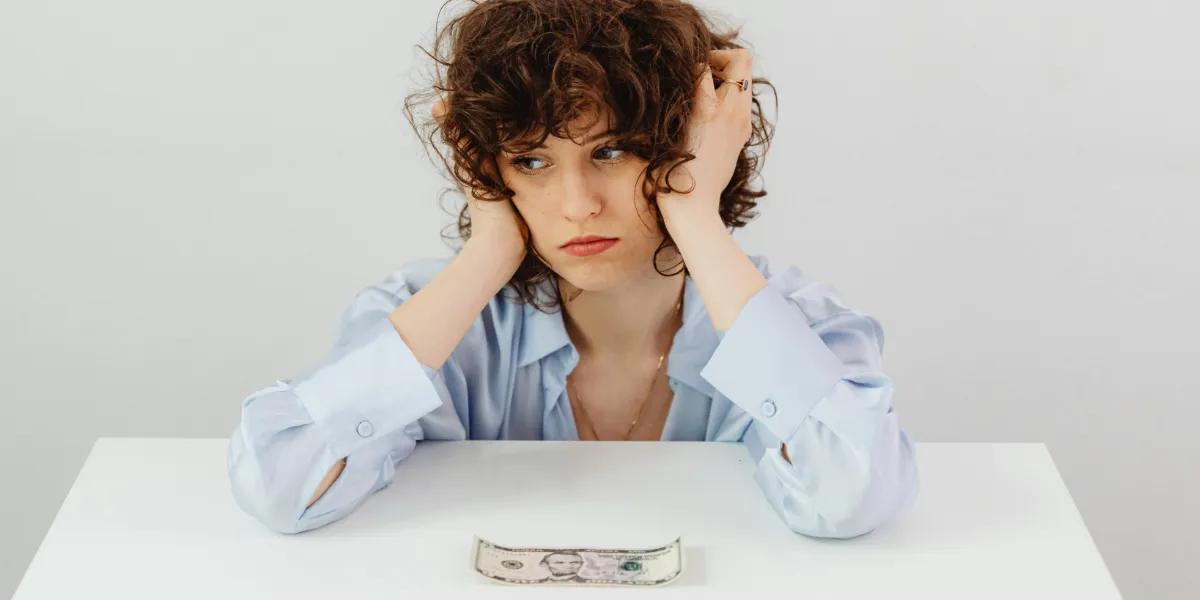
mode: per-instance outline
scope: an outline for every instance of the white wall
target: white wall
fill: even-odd
[[[1200,594],[1200,573],[1184,558],[1200,556],[1199,395],[1188,378],[1200,358],[1197,271],[1200,182],[1200,39],[1193,35],[1200,9],[1186,2],[869,2],[709,2],[744,22],[762,73],[774,79],[781,96],[778,141],[767,163],[765,215],[740,236],[747,249],[798,264],[883,321],[902,420],[920,441],[1046,441],[1126,598],[1182,598]],[[243,396],[309,364],[328,349],[338,312],[353,293],[410,258],[447,253],[437,234],[448,221],[434,200],[441,183],[399,113],[417,42],[430,32],[439,1],[317,5],[247,2],[168,3],[119,0],[103,3],[6,3],[0,5],[0,359],[4,415],[0,422],[0,595],[15,587],[96,436],[228,436]]]

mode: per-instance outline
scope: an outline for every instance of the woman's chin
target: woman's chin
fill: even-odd
[[[555,270],[559,277],[572,286],[578,289],[591,292],[600,291],[614,287],[624,282],[631,276],[633,269],[625,265],[595,261],[594,263],[564,266]]]

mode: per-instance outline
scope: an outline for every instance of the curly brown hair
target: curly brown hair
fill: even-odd
[[[501,151],[524,152],[539,146],[550,135],[576,140],[568,125],[579,117],[607,110],[618,147],[646,162],[643,192],[652,206],[660,193],[674,193],[666,176],[671,169],[696,157],[686,147],[696,90],[711,50],[738,49],[738,30],[719,32],[710,17],[682,0],[471,0],[471,7],[438,29],[431,48],[417,47],[435,63],[433,86],[405,97],[404,115],[459,190],[469,190],[479,201],[506,201],[515,194],[502,180],[497,158]],[[753,78],[752,135],[741,152],[732,176],[721,195],[718,212],[728,229],[740,228],[756,216],[754,209],[766,190],[750,186],[759,173],[775,128],[765,117],[756,86],[774,87],[767,79]],[[556,291],[548,303],[536,294],[540,282],[558,277],[537,253],[527,235],[528,254],[509,283],[521,298],[542,310],[562,302]],[[457,237],[464,241],[470,237],[471,222],[466,203],[458,210]],[[660,213],[655,211],[664,240],[654,256],[657,271],[659,254],[674,245]],[[434,120],[423,105],[445,99],[445,114]]]

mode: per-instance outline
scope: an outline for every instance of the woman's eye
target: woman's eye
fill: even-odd
[[[527,173],[536,173],[546,169],[546,161],[533,156],[520,156],[509,159],[509,163],[520,171]],[[617,162],[625,158],[627,151],[614,146],[604,146],[596,150],[593,155],[594,158],[607,162]]]
[[[613,146],[604,146],[596,150],[597,158],[610,161],[616,160],[624,156],[626,151]]]
[[[509,163],[524,171],[535,171],[541,168],[542,160],[535,157],[528,156],[512,158]]]

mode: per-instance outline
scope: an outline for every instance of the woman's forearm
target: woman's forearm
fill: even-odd
[[[510,243],[492,243],[482,238],[471,238],[452,262],[426,285],[392,312],[389,319],[413,354],[422,364],[434,369],[440,369],[489,301],[507,284],[524,256],[524,248]]]
[[[494,243],[484,238],[472,238],[464,246],[458,256],[428,283],[389,315],[389,320],[419,362],[433,369],[440,369],[472,324],[494,295],[508,282],[524,255],[524,248],[513,244]],[[346,466],[346,458],[334,464],[317,487],[307,506],[314,505],[337,480]]]
[[[748,300],[767,286],[767,282],[729,232],[717,213],[707,213],[682,207],[663,211],[668,227],[716,329],[722,332],[731,326]]]

